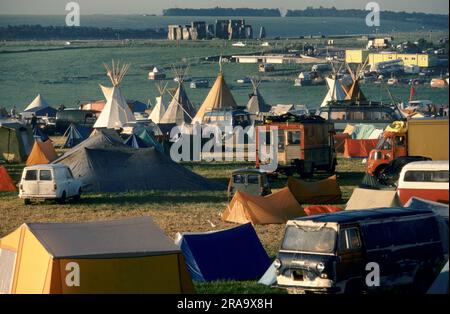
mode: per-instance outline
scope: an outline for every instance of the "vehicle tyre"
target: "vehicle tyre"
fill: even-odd
[[[434,279],[433,272],[431,269],[427,268],[423,268],[418,270],[414,278],[413,288],[415,293],[423,294],[426,293],[432,284]]]
[[[66,201],[66,193],[64,190],[61,196],[57,201],[59,204],[64,204]]]
[[[24,199],[24,205],[30,205],[31,204],[31,200],[29,199]]]
[[[74,196],[74,200],[77,201],[79,201],[81,198],[81,193],[82,195],[81,187],[78,191],[78,194]]]

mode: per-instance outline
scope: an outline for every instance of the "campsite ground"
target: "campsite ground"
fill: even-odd
[[[171,192],[149,191],[114,194],[85,194],[79,202],[61,205],[51,202],[37,203],[27,206],[17,197],[17,193],[0,193],[0,237],[4,236],[25,222],[56,222],[102,220],[134,216],[150,215],[169,237],[174,238],[177,232],[192,232],[216,230],[233,227],[234,224],[225,222],[220,219],[220,214],[227,205],[226,189],[222,191],[206,192]],[[242,282],[232,281],[228,282],[196,283],[197,293],[284,293],[284,291],[259,285],[256,281]],[[347,201],[353,190],[361,181],[364,173],[364,166],[359,159],[353,160],[338,158],[337,176],[343,195],[343,204]],[[241,167],[252,166],[252,164],[220,163],[203,163],[188,163],[184,165],[204,177],[226,182],[233,170]],[[276,254],[283,235],[284,225],[258,225],[255,230],[272,260]],[[7,165],[6,167],[15,181],[19,181],[23,165]],[[281,177],[271,185],[277,188],[284,186],[286,178]],[[323,176],[319,175],[316,179]]]

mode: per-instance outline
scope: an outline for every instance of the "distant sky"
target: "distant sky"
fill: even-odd
[[[82,0],[78,0],[81,10],[81,14],[131,14],[138,13],[161,14],[162,10],[169,7],[190,8],[208,8],[217,6],[224,7],[276,8],[287,9],[303,9],[309,6],[317,7],[321,5],[325,7],[350,8],[364,9],[366,4],[372,0],[259,0],[174,0]],[[48,14],[65,14],[65,6],[68,0],[0,0],[0,14],[35,14],[39,15]],[[381,7],[381,10],[386,10],[448,14],[449,12],[449,5],[448,0],[377,0]]]

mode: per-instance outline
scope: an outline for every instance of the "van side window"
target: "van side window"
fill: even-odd
[[[40,170],[39,175],[39,180],[44,181],[51,181],[52,179],[51,171],[49,170]]]
[[[405,173],[404,180],[406,182],[434,182],[445,183],[449,182],[449,172],[448,170],[446,171],[408,171]]]
[[[257,175],[248,175],[247,179],[249,184],[259,184],[259,176]]]
[[[340,251],[347,251],[356,250],[361,248],[361,242],[359,232],[357,228],[347,228],[349,229],[344,229],[340,231],[339,238],[339,247]]]
[[[28,181],[33,181],[37,180],[37,170],[27,170],[25,177],[25,180]]]
[[[300,144],[300,131],[289,131],[288,134],[288,143],[291,144]]]
[[[241,175],[237,174],[239,175],[234,175],[233,178],[233,182],[239,184],[244,184],[245,182],[245,177],[242,175]]]

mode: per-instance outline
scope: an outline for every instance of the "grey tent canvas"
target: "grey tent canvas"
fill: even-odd
[[[204,190],[215,189],[217,185],[176,163],[153,148],[144,148],[136,149],[123,144],[121,138],[112,130],[97,130],[97,133],[69,151],[53,163],[65,164],[70,167],[74,176],[82,181],[83,191],[92,192],[119,192],[149,190]]]

